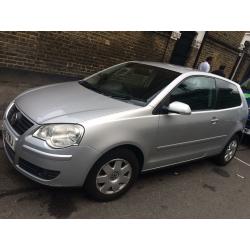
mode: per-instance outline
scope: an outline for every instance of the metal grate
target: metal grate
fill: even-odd
[[[21,135],[26,132],[29,128],[31,128],[34,124],[27,119],[17,108],[14,104],[10,109],[7,115],[7,118],[10,124],[17,133]]]

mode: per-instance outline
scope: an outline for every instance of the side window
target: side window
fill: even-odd
[[[216,79],[217,87],[218,88],[217,99],[216,108],[219,109],[224,109],[229,108],[236,107],[241,105],[241,99],[240,95],[236,86],[226,81],[218,79]]]
[[[215,81],[213,78],[200,76],[194,76],[186,79],[182,82],[171,92],[170,97],[170,103],[176,101],[182,102],[189,105],[192,111],[194,111],[209,110],[214,108],[216,92]]]

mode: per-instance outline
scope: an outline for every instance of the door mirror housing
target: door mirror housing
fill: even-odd
[[[163,107],[163,110],[167,110],[168,112],[166,113],[175,113],[185,115],[189,115],[191,114],[191,110],[190,106],[186,104],[181,102],[176,101],[171,103],[170,103],[168,107]]]

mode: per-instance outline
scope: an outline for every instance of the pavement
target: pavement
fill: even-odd
[[[229,165],[220,168],[209,159],[199,161],[150,173],[141,175],[134,186],[122,197],[116,201],[102,203],[93,201],[85,197],[84,191],[80,188],[71,189],[69,188],[49,188],[33,182],[22,175],[14,169],[5,156],[3,149],[0,144],[0,218],[239,218],[250,218],[250,197],[249,193],[250,187],[250,138],[245,138],[236,156]]]

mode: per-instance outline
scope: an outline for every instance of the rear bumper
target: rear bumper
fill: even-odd
[[[244,130],[244,134],[249,135],[250,135],[250,128],[245,128]]]
[[[248,119],[247,120],[245,128],[244,133],[250,135],[250,108],[249,110]]]
[[[248,120],[247,120],[244,133],[250,135],[250,112],[249,110]]]

